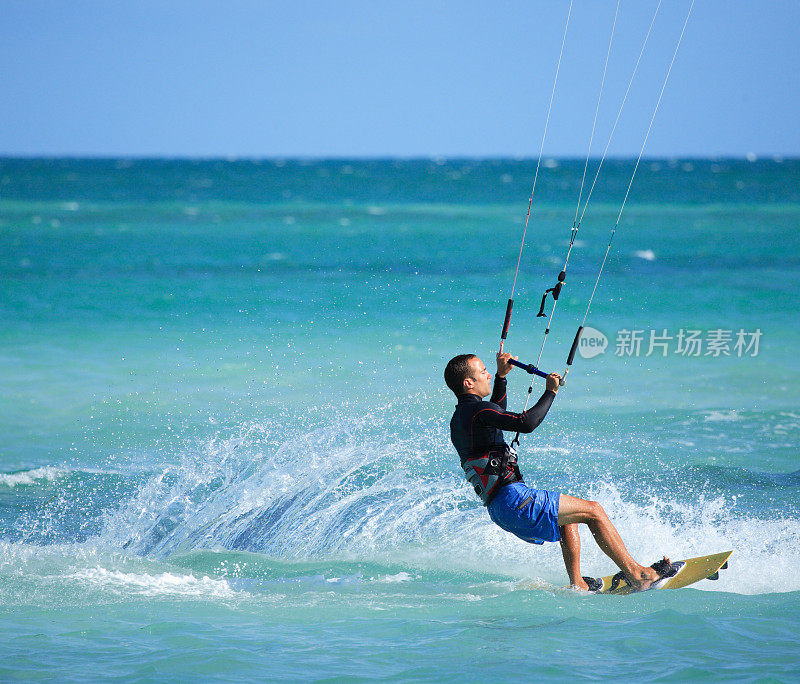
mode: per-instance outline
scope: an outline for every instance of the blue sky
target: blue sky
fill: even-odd
[[[424,156],[537,156],[569,2],[565,1],[345,0],[89,1],[0,0],[0,155],[325,157]],[[697,0],[647,147],[648,156],[800,156],[800,1]],[[575,0],[545,151],[546,156],[583,156],[586,152],[616,0]],[[665,0],[610,149],[614,156],[637,155],[690,0]],[[623,0],[593,150],[602,151],[657,0]]]

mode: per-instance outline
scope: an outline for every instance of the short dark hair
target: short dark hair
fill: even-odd
[[[475,354],[460,354],[449,361],[444,372],[444,378],[447,385],[457,396],[465,392],[463,385],[464,380],[470,376],[471,370],[469,366],[470,359],[477,358]]]

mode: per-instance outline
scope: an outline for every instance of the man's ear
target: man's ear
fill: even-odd
[[[468,377],[464,379],[463,384],[464,389],[468,390],[468,391],[472,389],[474,386],[474,379],[470,377]]]

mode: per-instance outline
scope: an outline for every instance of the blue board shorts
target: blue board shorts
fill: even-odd
[[[490,517],[498,526],[527,542],[537,544],[560,541],[560,531],[558,523],[559,499],[560,493],[550,491],[531,489],[523,481],[502,486],[487,507]]]

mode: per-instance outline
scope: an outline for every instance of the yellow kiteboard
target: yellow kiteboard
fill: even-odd
[[[675,589],[685,587],[705,579],[715,580],[719,578],[719,571],[728,568],[727,560],[734,552],[729,551],[721,553],[672,562],[672,569],[678,571],[672,575],[656,582],[650,589]],[[627,583],[621,573],[601,578],[602,588],[596,589],[594,593],[625,595],[635,593]],[[559,588],[541,580],[526,580],[520,583],[519,588],[529,590],[555,590]]]
[[[727,561],[733,552],[728,551],[720,553],[672,562],[673,569],[677,568],[677,572],[672,576],[658,581],[650,589],[675,589],[688,586],[704,579],[716,580],[719,576],[719,571],[728,567]],[[623,577],[619,574],[601,578],[603,583],[602,588],[596,593],[620,595],[626,595],[634,592]]]

